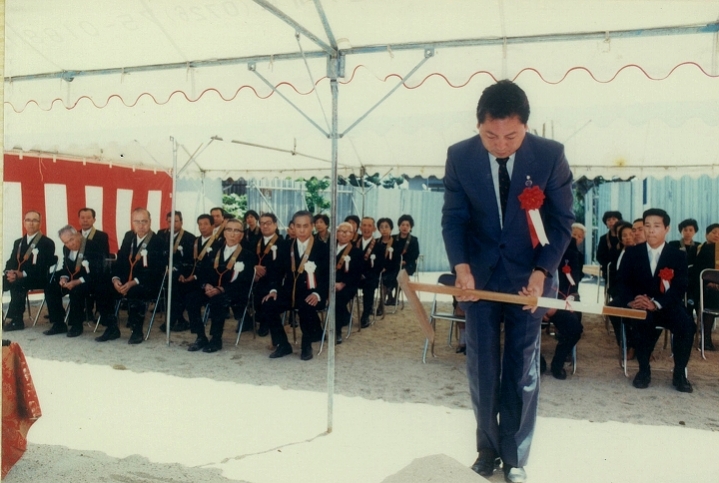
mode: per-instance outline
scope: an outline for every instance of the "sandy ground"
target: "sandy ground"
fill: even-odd
[[[473,481],[473,476],[461,472],[474,461],[474,420],[466,381],[464,357],[446,344],[448,323],[438,322],[437,357],[421,363],[424,338],[408,307],[358,333],[356,326],[350,338],[337,348],[333,432],[327,436],[327,352],[307,362],[299,361],[299,347],[292,356],[269,361],[269,340],[244,334],[238,348],[234,346],[234,323],[227,322],[223,350],[217,354],[189,353],[190,333],[173,334],[170,346],[157,328],[143,345],[129,347],[127,328],[120,340],[98,344],[90,330],[77,339],[42,335],[47,320],[41,318],[37,327],[3,335],[19,343],[28,358],[44,414],[29,432],[29,450],[5,480],[9,482],[112,481],[140,483],[161,481],[214,482],[226,481],[273,482],[287,478],[296,481],[442,481],[443,476],[458,481]],[[688,370],[695,392],[683,395],[672,388],[670,351],[657,344],[651,388],[639,392],[630,385],[637,363],[629,362],[629,378],[624,377],[614,336],[607,333],[601,317],[584,315],[585,334],[579,343],[577,371],[562,382],[543,375],[538,424],[528,470],[532,482],[578,480],[576,470],[583,481],[719,481],[719,462],[712,456],[719,444],[719,353],[708,353],[706,362],[694,351]],[[544,333],[542,353],[550,360],[556,341]],[[436,280],[436,274],[426,274],[425,280]],[[503,481],[497,474],[489,481]]]

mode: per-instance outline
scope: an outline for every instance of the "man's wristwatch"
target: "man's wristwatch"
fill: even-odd
[[[541,267],[537,266],[535,266],[533,270],[533,271],[537,271],[542,272],[545,276],[546,278],[550,278],[550,276],[549,272],[545,269]]]

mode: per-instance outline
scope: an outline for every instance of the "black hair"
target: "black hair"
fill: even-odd
[[[690,226],[694,228],[696,234],[697,231],[698,233],[698,224],[696,220],[691,218],[683,220],[680,224],[679,222],[678,229],[680,233],[681,233],[685,227],[689,227]]]
[[[402,224],[405,221],[409,222],[411,228],[415,227],[414,226],[414,221],[411,215],[407,214],[404,214],[399,217],[398,222],[398,226]]]
[[[496,119],[505,119],[514,116],[518,116],[522,124],[527,124],[530,112],[528,99],[524,91],[516,84],[509,80],[501,80],[496,83],[484,89],[478,103],[477,110],[477,119],[480,125],[486,121],[487,116]]]
[[[613,218],[617,218],[618,221],[622,221],[623,219],[621,212],[617,211],[607,211],[603,214],[602,221],[606,226],[606,221],[610,218],[615,217]]]
[[[176,210],[175,213],[176,216],[179,216],[181,222],[183,219],[182,212]],[[171,211],[166,214],[166,218],[170,218],[172,216],[172,212]]]
[[[243,217],[243,220],[246,224],[248,216],[252,216],[257,220],[259,221],[260,216],[259,215],[255,210],[251,210],[251,209],[246,211]]]
[[[350,221],[354,222],[355,226],[359,227],[360,223],[360,218],[356,215],[349,215],[343,220],[346,222],[350,222]]]
[[[295,212],[292,218],[292,220],[293,224],[295,220],[300,217],[308,217],[312,222],[313,217],[312,213],[310,211],[306,210],[300,210],[296,212]]]
[[[719,223],[714,223],[707,226],[705,234],[707,235],[712,231],[717,228],[719,228]]]
[[[79,217],[81,212],[86,211],[90,211],[92,215],[93,218],[96,218],[96,213],[94,209],[88,207],[84,207],[79,210],[78,211],[78,217]]]
[[[646,222],[647,217],[652,216],[656,216],[661,217],[664,225],[666,227],[670,226],[670,218],[668,214],[665,210],[658,208],[651,208],[643,212],[643,220]]]
[[[200,220],[204,219],[208,220],[211,225],[215,222],[210,214],[202,214],[197,217],[197,222],[199,225]]]
[[[623,246],[622,242],[621,241],[621,233],[624,229],[628,229],[631,231],[633,230],[633,226],[629,222],[623,221],[619,222],[615,225],[615,227],[617,236],[619,240],[619,246]]]
[[[266,213],[261,213],[263,214],[259,216],[258,220],[262,218],[262,217],[266,217],[271,219],[273,223],[277,223],[278,220],[275,214],[270,212],[264,212]]]
[[[329,226],[330,222],[329,217],[325,214],[315,214],[313,218],[313,223],[317,223],[315,222],[320,219],[323,220],[326,225]]]
[[[379,228],[382,223],[386,223],[389,225],[390,229],[393,229],[394,227],[393,221],[389,218],[385,217],[381,218],[379,218],[377,222],[377,227]]]

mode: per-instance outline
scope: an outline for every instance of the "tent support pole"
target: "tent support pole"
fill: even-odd
[[[289,104],[306,119],[321,132],[327,137],[330,137],[330,134],[328,133],[297,106],[291,101],[283,94],[279,91],[263,76],[256,70],[256,65],[253,63],[248,64],[248,69],[253,72],[275,93],[278,95]]]
[[[335,264],[337,253],[336,230],[332,230],[330,234],[330,257],[329,284],[330,288],[327,314],[326,319],[328,339],[328,369],[327,374],[328,408],[327,432],[331,433],[333,429],[333,416],[335,372],[335,314],[336,296],[335,291],[336,275]],[[330,219],[336,222],[337,218],[337,177],[338,155],[338,84],[337,77],[332,77],[330,83],[332,97],[331,134],[331,155],[332,159],[331,176],[331,202]]]
[[[364,114],[361,116],[342,133],[339,137],[343,137],[358,124],[363,120],[374,110],[395,92],[399,87],[405,83],[407,79],[413,75],[428,59],[434,56],[434,48],[426,48],[424,52],[424,58],[406,75],[401,79],[399,83],[384,96]]]
[[[165,318],[166,320],[166,344],[170,346],[170,327],[171,323],[170,319],[172,296],[173,274],[173,245],[175,232],[174,225],[176,206],[177,170],[177,142],[174,137],[170,137],[172,144],[172,157],[173,161],[172,176],[172,186],[171,213],[170,224],[168,228],[169,234],[169,247],[168,251],[169,255],[167,280],[168,284],[166,300],[167,306]]]

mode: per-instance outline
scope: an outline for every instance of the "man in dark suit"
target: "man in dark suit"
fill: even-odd
[[[651,380],[650,357],[661,331],[655,328],[659,326],[669,329],[673,334],[674,371],[672,382],[679,392],[693,392],[693,387],[687,379],[685,370],[689,359],[696,327],[683,306],[683,300],[688,286],[688,273],[685,253],[665,243],[665,238],[670,228],[670,217],[663,209],[652,208],[643,213],[647,242],[626,248],[619,270],[617,293],[612,305],[648,311],[644,321],[636,321],[635,332],[636,357],[639,364],[639,371],[633,381],[634,387],[641,389],[648,387]]]
[[[239,220],[232,218],[223,226],[224,245],[214,250],[214,255],[210,257],[212,264],[203,263],[198,270],[198,278],[199,288],[188,296],[188,310],[192,332],[198,335],[196,341],[188,347],[188,351],[202,351],[206,353],[213,353],[222,349],[222,338],[225,322],[231,305],[240,305],[240,310],[244,310],[252,280],[254,276],[255,256],[250,250],[244,249],[241,243],[244,232],[243,223]],[[199,316],[202,306],[209,304],[211,324],[210,333],[211,339],[207,339],[204,326]]]
[[[279,358],[292,353],[292,348],[288,341],[284,329],[279,322],[282,312],[293,309],[298,313],[302,332],[301,359],[307,361],[313,359],[312,343],[321,340],[323,331],[317,311],[325,308],[329,294],[329,252],[328,245],[317,241],[312,235],[312,214],[308,211],[299,211],[294,214],[292,222],[296,238],[283,246],[280,254],[280,270],[275,274],[276,278],[271,281],[273,287],[263,301],[263,310],[267,311],[273,341],[277,342],[277,347],[269,358]]]
[[[11,298],[7,313],[7,321],[2,330],[6,331],[21,330],[25,328],[23,320],[25,301],[29,290],[46,289],[49,278],[49,269],[54,262],[55,246],[54,242],[40,232],[41,216],[39,212],[32,210],[25,213],[23,222],[26,235],[14,242],[13,249],[5,267],[3,283],[3,291],[10,291]]]
[[[603,214],[602,220],[608,230],[599,240],[597,247],[596,258],[600,265],[605,283],[608,281],[608,264],[617,259],[619,250],[617,246],[619,241],[616,231],[618,224],[622,219],[622,214],[618,211],[608,211]]]
[[[63,250],[63,268],[57,272],[53,283],[48,285],[45,293],[51,327],[42,333],[49,335],[67,333],[67,337],[76,337],[82,334],[85,305],[86,299],[101,278],[104,261],[103,249],[92,240],[84,237],[73,226],[67,225],[59,230],[58,234],[64,245]],[[65,311],[62,304],[62,299],[65,294],[69,294],[69,311],[68,318],[69,332],[65,320]]]
[[[144,341],[143,326],[148,300],[157,296],[167,266],[162,239],[151,230],[150,212],[143,208],[135,208],[131,216],[132,230],[126,233],[112,271],[111,287],[106,289],[107,295],[98,298],[103,301],[100,311],[102,319],[107,321],[106,331],[95,340],[103,342],[120,338],[120,332],[112,303],[116,298],[125,297],[128,302],[128,323],[132,329],[128,344],[138,344]]]
[[[263,308],[262,301],[274,287],[272,282],[277,279],[280,268],[280,260],[279,255],[285,241],[277,232],[277,217],[272,213],[264,213],[259,217],[260,237],[253,248],[257,259],[255,275],[255,283],[253,289],[253,302],[256,320],[259,324],[258,335],[264,337],[270,333],[269,329],[271,324],[268,317],[274,316],[278,319],[272,323],[280,325],[279,314],[268,314]],[[275,346],[279,343],[273,339],[271,343]]]
[[[370,318],[374,303],[375,292],[378,286],[380,275],[384,266],[384,246],[378,239],[374,238],[375,226],[375,220],[370,217],[364,217],[360,223],[361,236],[354,245],[361,250],[363,259],[363,266],[362,275],[359,286],[362,291],[363,309],[361,317],[361,327],[366,329],[370,324]]]
[[[193,252],[193,247],[195,236],[184,230],[182,214],[180,211],[175,211],[172,249],[173,257],[173,279],[172,298],[170,316],[170,329],[174,331],[183,331],[189,329],[189,324],[182,316],[186,306],[186,293],[183,289],[187,287],[179,282],[179,277],[183,275],[188,276],[194,265]],[[172,212],[168,212],[167,217],[168,228],[159,231],[158,236],[162,239],[166,254],[170,248],[170,231],[169,226]],[[166,323],[159,326],[162,331],[166,331]]]
[[[78,211],[78,218],[82,236],[91,240],[100,248],[103,257],[107,258],[110,255],[109,240],[108,234],[95,228],[94,224],[96,220],[96,213],[94,209],[85,206]]]
[[[357,293],[362,274],[364,261],[362,251],[354,245],[352,241],[355,236],[353,223],[343,222],[337,226],[337,249],[335,263],[336,274],[335,291],[335,317],[336,339],[337,344],[342,344],[342,327],[347,326],[351,318],[351,303]]]
[[[572,178],[562,145],[527,133],[529,105],[526,95],[515,83],[503,80],[485,89],[479,101],[477,113],[479,135],[451,146],[448,151],[444,181],[445,193],[442,222],[444,239],[451,267],[456,271],[456,286],[463,289],[478,289],[530,296],[550,295],[552,291],[550,275],[556,271],[569,242],[574,217],[572,211]],[[507,481],[521,482],[527,479],[523,468],[527,461],[536,419],[539,381],[539,354],[541,319],[546,310],[478,300],[467,295],[457,299],[466,314],[467,369],[472,400],[477,422],[477,448],[480,454],[471,469],[483,476],[492,475],[500,455]],[[537,216],[531,226],[528,210],[522,208],[538,208],[542,223]],[[504,356],[500,361],[501,322],[504,322]]]
[[[694,284],[694,300],[699,313],[699,309],[702,284],[704,291],[703,307],[714,310],[719,309],[719,283],[708,281],[705,282],[701,280],[701,272],[706,269],[719,269],[719,243],[706,241],[708,242],[701,245],[701,249],[695,259],[693,267],[690,267],[690,275]],[[708,351],[714,351],[716,350],[711,337],[711,333],[715,318],[712,314],[703,313],[704,337],[704,349]],[[708,236],[715,226],[711,225],[707,231]],[[703,316],[700,312],[698,315]]]

